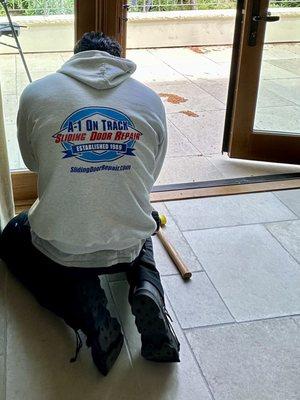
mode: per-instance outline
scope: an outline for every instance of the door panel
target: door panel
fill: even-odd
[[[276,73],[280,74],[284,69],[279,67],[277,72],[276,61],[272,64],[264,61],[264,41],[267,23],[279,24],[280,20],[276,22],[266,22],[271,17],[268,13],[269,0],[245,0],[243,7],[243,19],[236,22],[240,24],[240,37],[235,39],[240,41],[239,55],[237,61],[237,67],[238,71],[234,79],[230,82],[233,104],[231,118],[229,143],[228,148],[223,147],[223,151],[228,150],[229,157],[236,158],[296,164],[300,163],[300,123],[291,123],[291,115],[299,109],[296,103],[285,98],[284,93],[280,93],[278,82],[282,77],[276,77]],[[285,75],[286,79],[296,78],[296,74],[288,71]],[[277,99],[281,102],[282,106],[276,104]],[[273,53],[275,58],[276,52],[276,46]],[[296,121],[296,115],[292,116]],[[292,94],[294,89],[291,87]],[[257,31],[253,30],[255,26]]]
[[[105,33],[105,34],[115,38],[121,45],[123,49],[123,56],[125,55],[126,45],[127,0],[95,0],[87,2],[86,0],[77,0],[76,11],[76,41],[86,32],[91,31],[100,31]]]

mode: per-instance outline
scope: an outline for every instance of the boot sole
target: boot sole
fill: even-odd
[[[170,330],[168,323],[161,308],[153,296],[147,291],[140,290],[135,293],[132,302],[132,312],[135,317],[135,322],[138,330],[141,335],[142,345],[141,355],[149,361],[164,362],[180,362],[179,356],[180,344],[177,339]]]
[[[106,376],[114,364],[118,357],[121,351],[123,345],[124,339],[120,327],[120,325],[116,318],[106,317],[105,321],[101,324],[99,333],[98,338],[94,340],[91,344],[91,352],[93,360],[95,364],[101,373]]]

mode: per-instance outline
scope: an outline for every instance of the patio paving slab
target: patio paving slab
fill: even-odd
[[[288,71],[300,77],[300,56],[299,58],[289,59],[269,60],[268,62],[273,65]]]
[[[187,115],[179,113],[169,115],[168,117],[171,122],[180,130],[182,134],[188,138],[199,151],[201,153],[206,156],[209,155],[219,153],[222,144],[223,136],[223,131],[225,116],[225,110],[215,110],[213,111],[201,111],[196,113],[196,115]]]
[[[287,132],[299,134],[300,108],[300,106],[283,106],[279,107],[274,107],[260,108],[256,110],[254,125],[254,129],[260,130],[283,132]]]
[[[223,177],[221,173],[204,157],[200,155],[194,156],[168,157],[165,159],[162,170],[155,184],[158,185],[163,185],[173,183],[178,183],[193,182],[201,180],[211,180],[220,179]]]
[[[294,78],[292,79],[288,79],[268,80],[262,81],[263,86],[268,90],[275,95],[275,100],[279,96],[280,98],[284,98],[293,103],[300,106],[300,78]],[[264,93],[258,95],[263,99]],[[273,102],[269,105],[273,106],[275,105]],[[265,102],[263,100],[259,100]],[[299,73],[300,75],[300,70]]]
[[[179,157],[184,156],[195,155],[199,154],[199,150],[190,142],[188,138],[184,136],[176,126],[170,121],[168,121],[168,140],[167,157]]]
[[[168,114],[183,111],[194,111],[192,112],[211,110],[224,110],[224,104],[198,86],[190,82],[181,83],[183,82],[175,82],[177,83],[155,84],[150,84],[151,88],[159,94],[164,104]]]
[[[201,88],[213,96],[220,101],[225,105],[227,101],[228,87],[228,78],[217,78],[215,79],[199,79],[193,80],[193,83]]]
[[[272,174],[276,174],[291,173],[300,172],[300,166],[295,165],[275,163],[263,162],[259,162],[248,160],[235,159],[231,159],[226,155],[221,155],[216,154],[207,156],[207,159],[222,173],[223,177],[228,179],[233,178],[252,176],[260,176]]]
[[[299,76],[298,73],[291,72],[285,69],[274,65],[270,63],[270,60],[266,61],[262,61],[261,71],[261,79],[271,79],[292,78],[296,78]]]

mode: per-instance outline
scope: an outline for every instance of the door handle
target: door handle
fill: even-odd
[[[271,16],[271,12],[267,12],[267,15],[263,16],[259,16],[260,1],[258,0],[259,1],[254,1],[253,4],[252,13],[250,23],[250,28],[248,40],[248,45],[252,47],[257,45],[257,32],[258,30],[259,22],[275,22],[279,20],[281,18],[278,16]]]
[[[274,16],[268,15],[266,16],[253,16],[253,21],[257,22],[261,21],[270,22],[275,22],[279,20],[281,18],[278,16]]]

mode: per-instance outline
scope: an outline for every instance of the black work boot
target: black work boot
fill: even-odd
[[[94,363],[102,374],[106,376],[119,356],[123,343],[123,337],[120,325],[116,318],[111,317],[109,310],[106,308],[107,300],[104,290],[100,286],[99,280],[91,279],[79,283],[76,289],[76,297],[78,297],[78,302],[79,306],[77,312],[78,328],[87,336],[86,345],[91,348],[91,353]],[[82,344],[79,336],[77,332],[77,348],[75,357],[71,361],[75,361],[78,353]]]
[[[130,301],[132,312],[135,317],[135,322],[138,330],[141,335],[142,348],[141,353],[144,358],[151,361],[162,362],[180,362],[179,356],[180,344],[173,329],[169,320],[172,320],[166,309],[164,301],[156,287],[151,283],[147,281],[143,281],[134,288]]]

